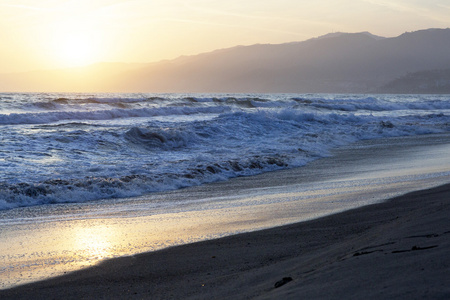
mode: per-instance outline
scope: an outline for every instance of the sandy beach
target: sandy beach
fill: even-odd
[[[0,299],[213,299],[429,299],[448,299],[450,295],[450,227],[450,184],[439,187],[415,192],[381,203],[306,222],[165,249],[160,251],[111,260],[94,267],[60,277],[7,290],[0,291]]]

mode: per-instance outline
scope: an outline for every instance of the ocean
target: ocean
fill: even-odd
[[[351,95],[329,94],[154,94],[2,93],[0,99],[0,210],[59,203],[72,203],[132,197],[226,180],[234,177],[255,175],[271,171],[304,166],[313,161],[330,155],[330,150],[362,140],[446,132],[450,130],[450,106],[449,95]]]

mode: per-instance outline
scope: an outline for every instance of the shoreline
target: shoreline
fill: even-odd
[[[350,210],[318,219],[289,225],[168,248],[159,251],[108,260],[96,266],[55,278],[0,291],[1,299],[58,299],[111,299],[176,299],[185,298],[244,299],[248,298],[269,299],[326,298],[344,299],[419,298],[444,299],[450,297],[450,257],[447,250],[450,246],[450,184],[414,192],[387,201]],[[279,288],[275,288],[275,284],[284,278],[292,278]]]
[[[43,280],[96,265],[106,259],[134,255],[190,243],[306,221],[375,203],[415,190],[425,189],[450,182],[450,146],[449,133],[442,134],[363,141],[334,150],[333,156],[317,160],[304,167],[267,173],[255,176],[235,178],[227,181],[135,198],[105,201],[23,208],[0,213],[0,290]],[[158,209],[158,204],[171,204]]]

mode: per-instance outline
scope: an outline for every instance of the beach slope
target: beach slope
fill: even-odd
[[[155,252],[109,260],[97,266],[60,277],[0,291],[0,299],[194,299],[363,299],[450,299],[450,184],[439,187],[410,193],[379,204],[375,204],[314,220],[280,227],[170,248]]]

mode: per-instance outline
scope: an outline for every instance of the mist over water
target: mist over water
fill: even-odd
[[[302,166],[313,160],[329,155],[330,149],[364,139],[445,132],[450,130],[450,102],[447,95],[407,95],[256,94],[10,94],[0,94],[0,209],[51,203],[80,202],[102,199],[137,196],[152,192],[170,190],[242,176],[247,176],[275,170]]]

